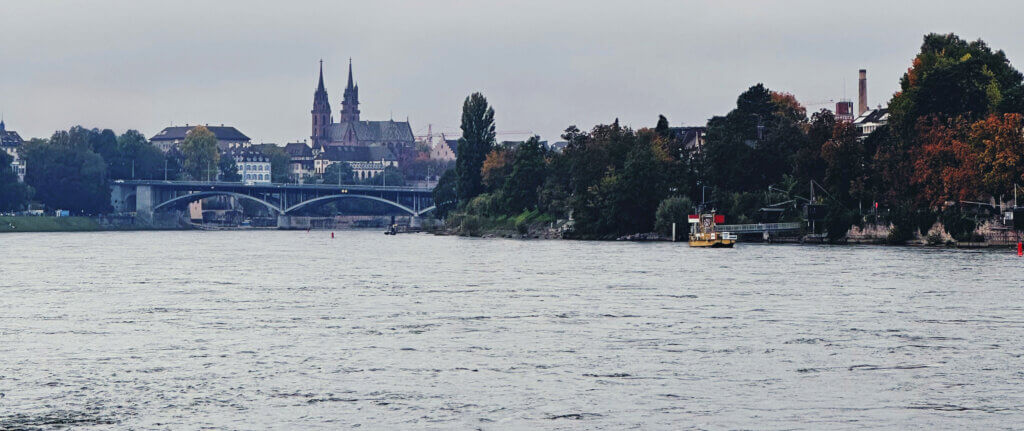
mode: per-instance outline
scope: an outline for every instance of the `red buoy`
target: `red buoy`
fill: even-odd
[[[1017,245],[1017,252],[1018,256],[1024,256],[1024,244],[1021,244],[1023,243],[1019,241]]]
[[[334,232],[331,232],[331,237],[333,240],[334,236]]]

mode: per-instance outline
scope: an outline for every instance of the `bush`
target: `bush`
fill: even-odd
[[[957,241],[972,241],[976,240],[976,236],[974,232],[977,226],[974,220],[968,217],[956,208],[950,208],[943,212],[941,217],[943,226],[947,233]]]
[[[927,235],[938,218],[938,214],[930,210],[925,209],[918,211],[917,216],[918,232],[923,236]]]
[[[837,204],[833,204],[826,215],[824,222],[827,234],[827,238],[830,243],[838,243],[845,240],[848,232],[856,220],[856,213],[848,210]]]
[[[889,217],[892,227],[888,236],[886,242],[893,245],[904,244],[913,238],[918,226],[917,220],[915,212],[904,206],[896,206],[890,212]]]
[[[466,206],[465,210],[467,214],[485,217],[496,217],[504,215],[506,206],[504,195],[499,191],[494,193],[487,193],[479,195],[471,200]]]
[[[655,231],[665,236],[671,236],[672,224],[676,222],[677,234],[686,230],[688,222],[688,216],[693,207],[691,200],[686,197],[670,197],[661,201],[656,211]]]

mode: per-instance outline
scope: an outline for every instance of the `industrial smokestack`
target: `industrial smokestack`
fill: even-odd
[[[860,69],[859,74],[859,91],[858,116],[862,115],[868,110],[867,91],[866,69]]]

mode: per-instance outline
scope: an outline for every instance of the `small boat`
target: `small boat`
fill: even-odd
[[[698,215],[689,215],[688,220],[691,227],[691,231],[689,237],[689,246],[694,247],[733,247],[736,242],[737,236],[727,232],[716,232],[716,225],[720,223],[724,223],[724,215],[716,214],[713,211],[709,213],[702,213]]]
[[[397,230],[396,225],[392,224],[387,228],[389,229],[384,232],[385,235],[395,235],[397,234]]]

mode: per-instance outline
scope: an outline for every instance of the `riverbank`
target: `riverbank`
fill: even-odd
[[[567,228],[568,222],[561,220],[556,220],[550,216],[533,211],[527,211],[514,217],[507,216],[489,217],[467,214],[454,214],[436,226],[424,224],[424,230],[444,235],[452,235],[489,238],[498,237],[504,238],[543,239],[564,239]]]
[[[63,232],[96,231],[106,230],[94,219],[87,217],[57,217],[35,216],[0,216],[0,232]]]
[[[103,231],[135,231],[164,230],[181,230],[189,228],[170,224],[164,226],[144,225],[137,224],[131,217],[95,217],[75,216],[63,217],[41,216],[0,216],[0,233],[11,232],[80,232]]]

